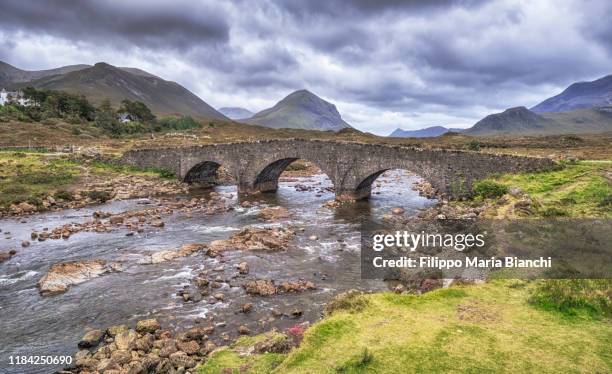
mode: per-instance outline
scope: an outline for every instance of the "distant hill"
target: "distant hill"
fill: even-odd
[[[416,138],[425,137],[436,137],[444,134],[448,132],[461,132],[465,129],[452,128],[448,128],[441,126],[434,126],[416,130],[403,130],[399,128],[393,131],[388,137],[418,137]]]
[[[70,72],[84,69],[90,67],[89,65],[71,65],[53,69],[33,71],[22,70],[0,60],[0,88],[6,88],[14,84],[19,83],[26,82],[45,77],[60,74],[64,74]]]
[[[475,124],[472,128],[463,131],[464,134],[478,136],[505,135],[525,135],[548,134],[581,133],[596,133],[612,131],[612,106],[577,110],[566,112],[537,114],[524,107],[519,107],[508,109],[501,113],[489,115]]]
[[[238,107],[223,107],[218,109],[218,111],[227,117],[234,120],[241,119],[247,119],[253,116],[254,113],[244,108]]]
[[[127,99],[144,102],[156,115],[189,115],[197,118],[220,119],[228,119],[194,94],[177,83],[165,80],[139,69],[131,68],[120,68],[104,63],[98,63],[93,66],[59,75],[52,75],[21,84],[22,87],[30,85],[40,89],[48,89],[65,91],[75,94],[82,94],[95,104],[99,104],[105,99],[109,99],[114,106],[119,106],[122,99]]]
[[[581,82],[572,84],[560,94],[550,98],[535,106],[531,110],[536,113],[557,112],[565,112],[580,109],[586,109],[596,107],[612,106],[612,74],[590,82]]]
[[[517,107],[508,109],[503,112],[489,115],[479,121],[471,128],[463,132],[468,135],[487,135],[510,134],[523,133],[544,132],[547,126],[554,126],[554,122],[540,116],[524,107]]]
[[[334,105],[320,98],[307,90],[300,90],[292,93],[280,101],[271,108],[262,111],[247,119],[241,122],[275,128],[290,128],[327,131],[327,130],[338,131],[345,128],[352,127],[342,119],[340,114]]]

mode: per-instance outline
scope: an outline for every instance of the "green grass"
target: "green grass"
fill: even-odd
[[[556,311],[570,317],[579,316],[602,317],[612,317],[612,280],[604,279],[576,279],[572,280],[562,279],[556,279],[552,280],[543,280],[537,281],[530,299],[531,303],[544,309]]]
[[[204,364],[197,368],[199,374],[215,374],[223,372],[224,369],[229,370],[233,373],[267,374],[274,370],[285,358],[287,354],[275,353],[247,354],[254,345],[265,340],[273,340],[277,341],[286,339],[285,335],[273,332],[268,333],[255,336],[246,336],[241,338],[229,347],[223,347],[215,351],[209,356]]]
[[[338,310],[307,330],[301,346],[289,354],[273,372],[278,373],[424,373],[537,372],[548,373],[571,372],[610,372],[612,368],[612,353],[609,348],[612,341],[612,325],[609,319],[593,318],[588,314],[580,318],[570,318],[565,314],[549,310],[529,301],[533,294],[537,294],[537,283],[526,283],[518,288],[514,281],[495,281],[484,285],[460,286],[436,291],[420,296],[385,293],[362,296],[369,299],[367,306],[359,312]]]
[[[612,183],[610,179],[612,175],[612,161],[582,161],[575,163],[567,164],[560,170],[536,173],[507,174],[491,178],[490,182],[500,184],[508,188],[518,188],[537,201],[536,215],[544,217],[558,216],[579,217],[612,217]]]
[[[26,202],[40,207],[44,198],[48,196],[55,196],[70,201],[71,190],[78,190],[82,187],[80,181],[86,170],[91,175],[101,177],[111,177],[124,174],[170,178],[172,173],[159,169],[142,169],[97,161],[81,162],[68,159],[67,157],[44,153],[16,152],[0,152],[0,210],[7,210],[11,204],[17,204],[21,202]],[[104,201],[105,197],[96,195],[91,197],[95,200]]]

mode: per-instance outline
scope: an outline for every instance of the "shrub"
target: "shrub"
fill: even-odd
[[[59,190],[54,194],[54,198],[63,200],[67,201],[71,201],[75,199],[74,198],[73,194],[69,191],[63,190]]]
[[[93,191],[89,191],[85,192],[85,196],[86,196],[95,201],[97,201],[103,203],[111,199],[112,196],[111,196],[110,192],[98,190],[91,190]]]
[[[480,151],[481,147],[481,145],[479,141],[473,140],[469,142],[467,146],[468,149],[474,151]]]
[[[473,190],[474,195],[478,197],[485,198],[496,198],[502,196],[508,192],[508,187],[502,184],[492,181],[488,180],[478,181],[479,182],[474,183]]]

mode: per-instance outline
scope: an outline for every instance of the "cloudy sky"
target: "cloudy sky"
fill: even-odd
[[[413,129],[434,125],[468,127],[487,114],[520,105],[531,106],[561,90],[574,81],[594,79],[612,73],[612,2],[605,0],[548,1],[482,0],[446,1],[353,0],[349,1],[310,0],[162,1],[143,0],[131,1],[3,0],[0,11],[0,59],[22,69],[35,70],[74,64],[104,61],[114,65],[137,67],[182,84],[213,106],[239,106],[255,111],[269,107],[294,90],[305,88],[336,104],[344,119],[359,129],[385,135],[396,128]]]

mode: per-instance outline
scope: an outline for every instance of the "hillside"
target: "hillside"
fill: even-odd
[[[23,70],[15,67],[7,63],[0,61],[0,88],[5,88],[16,83],[26,82],[54,75],[69,73],[70,72],[84,69],[89,67],[89,65],[79,64],[81,65],[71,65],[53,69],[34,71]]]
[[[338,131],[344,128],[350,128],[351,126],[343,120],[335,105],[324,100],[306,90],[300,90],[292,93],[280,101],[271,108],[259,112],[252,117],[242,122],[274,128],[289,128],[326,131],[330,130],[334,131]]]
[[[572,84],[560,94],[545,100],[531,109],[535,113],[555,112],[565,112],[578,109],[582,109],[612,105],[612,74],[590,82],[581,82]]]
[[[398,128],[391,133],[388,137],[414,137],[418,138],[425,137],[436,137],[444,134],[448,132],[461,132],[465,129],[452,128],[448,128],[441,126],[433,126],[425,128],[416,130],[405,130]]]
[[[252,117],[254,113],[244,108],[238,107],[223,107],[218,109],[218,111],[227,117],[234,120],[241,119],[246,119]]]
[[[75,94],[82,94],[95,104],[99,104],[105,99],[109,99],[114,106],[118,106],[123,99],[127,99],[144,102],[156,115],[189,115],[196,118],[223,119],[228,119],[195,95],[177,83],[165,80],[138,69],[128,68],[120,68],[104,63],[97,63],[92,67],[70,72],[65,74],[49,76],[29,82],[20,84],[21,87],[30,85],[40,89],[47,89],[64,91]]]
[[[600,133],[612,131],[612,107],[603,107],[570,111],[566,112],[537,114],[523,107],[509,109],[501,113],[489,115],[475,124],[472,128],[465,130],[463,134],[477,136],[518,135],[526,135],[569,134]]]
[[[517,107],[508,109],[503,112],[489,115],[479,121],[471,128],[466,130],[464,133],[470,135],[492,135],[518,133],[542,133],[547,132],[548,128],[555,126],[554,121],[547,119],[536,114],[524,107]]]

